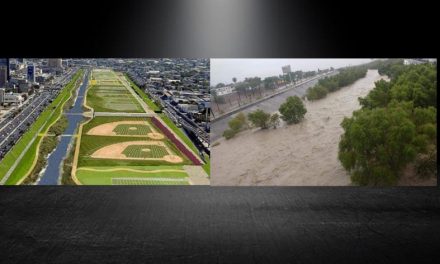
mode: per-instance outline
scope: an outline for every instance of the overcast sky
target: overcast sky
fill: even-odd
[[[211,85],[214,86],[220,82],[228,84],[232,82],[232,78],[236,77],[238,81],[242,81],[246,77],[253,77],[257,76],[262,78],[282,74],[281,66],[291,65],[292,72],[298,70],[308,71],[333,67],[336,68],[352,65],[357,65],[371,61],[371,59],[211,59],[210,63],[211,71]]]

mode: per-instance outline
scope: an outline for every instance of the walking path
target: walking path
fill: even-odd
[[[186,165],[182,166],[187,173],[189,177],[188,180],[191,185],[210,185],[210,181],[207,174],[203,169],[202,166]]]

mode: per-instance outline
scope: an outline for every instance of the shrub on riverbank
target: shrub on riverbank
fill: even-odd
[[[285,103],[284,103],[280,106],[279,111],[281,114],[281,118],[288,124],[296,124],[300,122],[304,117],[307,111],[303,103],[299,97],[297,96],[291,96],[287,98]]]
[[[244,113],[240,113],[238,114],[228,122],[228,125],[230,129],[228,129],[223,132],[223,136],[227,139],[229,139],[233,137],[239,132],[242,130],[247,129],[248,127],[246,116],[245,117]]]
[[[75,149],[76,141],[73,137],[72,142],[73,142],[68,153],[67,157],[63,160],[63,164],[61,176],[61,184],[64,185],[76,185],[76,184],[73,180],[71,175],[73,162],[74,155]]]
[[[363,66],[358,66],[342,69],[337,75],[320,79],[316,85],[308,90],[306,95],[308,100],[316,100],[326,97],[327,93],[336,91],[355,82],[357,80],[365,77],[367,72],[367,67]]]
[[[68,121],[67,117],[63,114],[57,122],[49,129],[48,134],[52,134],[56,136],[57,136],[61,135],[64,132],[67,127],[68,123]]]
[[[269,123],[271,116],[269,113],[267,113],[260,109],[257,110],[248,114],[248,118],[252,125],[256,127],[260,127],[261,129],[265,129],[269,127]]]
[[[47,136],[43,138],[39,148],[37,161],[29,176],[23,181],[23,184],[29,184],[34,183],[37,179],[39,174],[43,168],[46,164],[47,160],[47,155],[54,150],[57,144],[58,144],[58,140],[57,137],[51,136]]]

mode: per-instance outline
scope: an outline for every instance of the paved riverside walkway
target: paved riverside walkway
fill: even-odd
[[[183,167],[186,172],[187,172],[188,176],[188,180],[191,185],[209,185],[210,183],[207,173],[204,171],[202,166],[184,165]]]

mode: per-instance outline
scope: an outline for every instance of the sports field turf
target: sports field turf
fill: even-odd
[[[125,77],[129,82],[132,87],[135,91],[142,99],[148,106],[152,111],[160,111],[160,109],[153,101],[153,100],[148,97],[143,90],[138,87],[129,77],[127,74],[124,74]]]
[[[112,144],[130,141],[143,141],[148,140],[148,138],[138,137],[132,137],[96,136],[84,135],[83,133],[81,140],[80,150],[78,160],[78,167],[89,166],[136,166],[159,165],[168,165],[171,163],[161,160],[135,160],[113,159],[102,159],[92,158],[91,155],[97,150],[104,147]],[[192,164],[190,160],[178,150],[170,140],[166,139],[160,141],[162,141],[176,154],[183,158],[183,162],[178,164],[187,165]]]
[[[147,121],[150,125],[154,127],[153,123],[150,120],[150,118],[140,117],[117,117],[97,116],[99,117],[94,117],[91,121],[84,125],[83,129],[83,133],[87,133],[88,131],[94,127],[104,124],[109,123],[121,121]]]
[[[92,108],[93,108],[95,112],[125,112],[142,113],[144,112],[142,108],[137,101],[129,91],[123,86],[107,86],[95,85],[90,87],[87,93],[87,105]]]
[[[161,146],[151,145],[131,145],[133,146],[129,146],[122,152],[126,157],[133,158],[161,158],[169,154],[165,148]]]
[[[86,185],[188,185],[188,176],[181,166],[125,166],[114,168],[116,167],[104,167],[101,166],[97,167],[91,167],[79,168],[77,171],[77,177],[80,182]]]
[[[91,83],[94,84],[87,90],[87,105],[93,108],[97,112],[124,112],[143,113],[144,111],[132,94],[119,80],[116,74],[110,70],[94,70],[92,74],[92,79]]]
[[[134,124],[119,124],[112,130],[118,135],[146,135],[152,131],[148,125]]]

